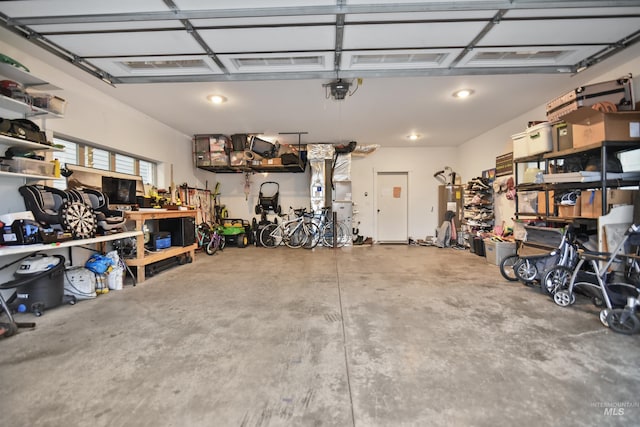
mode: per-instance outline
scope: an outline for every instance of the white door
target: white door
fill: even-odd
[[[408,180],[408,172],[377,172],[377,207],[377,241],[383,243],[406,243],[408,238],[408,196],[407,192]]]

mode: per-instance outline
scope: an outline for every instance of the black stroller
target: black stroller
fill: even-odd
[[[258,203],[255,207],[255,213],[259,215],[260,214],[265,213],[271,210],[272,211],[279,215],[281,214],[281,207],[279,203],[279,183],[271,181],[267,181],[262,183],[260,187]],[[272,189],[271,194],[267,196],[263,190],[263,187],[266,185]]]
[[[640,320],[636,313],[640,296],[640,268],[637,255],[629,254],[631,246],[640,247],[640,225],[633,224],[626,232],[623,238],[612,252],[598,252],[584,251],[579,254],[579,261],[575,267],[567,288],[557,291],[554,296],[554,302],[563,307],[573,304],[576,299],[575,293],[583,294],[589,297],[596,306],[603,307],[600,313],[600,321],[616,332],[630,335],[640,332]],[[613,271],[613,263],[624,264],[624,271]]]

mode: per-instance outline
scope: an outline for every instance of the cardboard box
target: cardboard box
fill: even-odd
[[[544,191],[538,191],[537,208],[537,212],[542,215],[547,215],[553,216],[555,212],[554,211],[554,191],[550,191],[546,192]],[[548,194],[549,208],[549,212],[547,212],[547,192]]]
[[[262,166],[277,166],[282,165],[282,159],[280,158],[273,158],[269,159],[263,159],[262,162]]]
[[[581,213],[581,217],[596,218],[602,216],[602,190],[583,190],[580,197]],[[615,205],[629,205],[633,204],[633,199],[638,190],[607,189],[607,213],[609,212],[611,207]]]
[[[567,150],[573,148],[572,126],[564,121],[560,122],[552,124],[552,129],[553,151],[562,151]]]
[[[605,141],[640,141],[640,112],[634,111],[610,113],[605,113],[589,108],[581,108],[563,117],[568,122],[572,124],[573,143],[573,147],[578,148]]]
[[[556,205],[558,213],[558,217],[562,218],[566,218],[579,217],[583,216],[581,207],[580,198],[578,198],[575,205]]]

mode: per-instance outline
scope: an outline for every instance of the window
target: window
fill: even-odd
[[[88,167],[105,170],[111,170],[110,165],[110,156],[108,151],[100,149],[93,147],[87,146],[85,149],[85,157],[83,165]]]
[[[142,177],[143,183],[148,184],[155,185],[156,181],[156,164],[150,161],[137,158],[119,153],[112,152],[83,143],[73,141],[57,137],[54,137],[54,144],[59,144],[65,147],[63,151],[53,153],[53,158],[59,160],[62,168],[67,164],[72,164],[129,174],[138,175]],[[55,188],[66,189],[66,178],[54,179],[52,184]]]
[[[118,172],[130,174],[135,174],[135,159],[131,157],[116,153],[115,156],[115,160],[114,171]]]

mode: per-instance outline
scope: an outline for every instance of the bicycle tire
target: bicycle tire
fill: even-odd
[[[510,255],[503,258],[500,264],[500,273],[506,280],[511,281],[518,281],[519,279],[515,272],[515,267],[520,259],[519,255],[513,254],[515,255]]]
[[[322,234],[323,244],[324,246],[333,247],[334,245],[334,233],[336,238],[336,242],[335,247],[339,248],[345,246],[348,241],[349,237],[349,231],[344,223],[340,222],[336,222],[335,232],[334,229],[333,221],[329,221],[323,228]]]
[[[260,235],[260,241],[263,246],[269,248],[274,248],[280,245],[283,241],[283,236],[282,229],[276,224],[269,224],[263,228]]]
[[[303,248],[308,249],[312,249],[316,247],[320,241],[321,236],[320,230],[316,223],[311,222],[305,224],[305,228],[308,234],[307,240],[303,247]]]
[[[303,223],[299,221],[291,231],[286,237],[285,242],[286,246],[294,249],[301,248],[306,242],[308,238],[308,234],[306,231]]]

